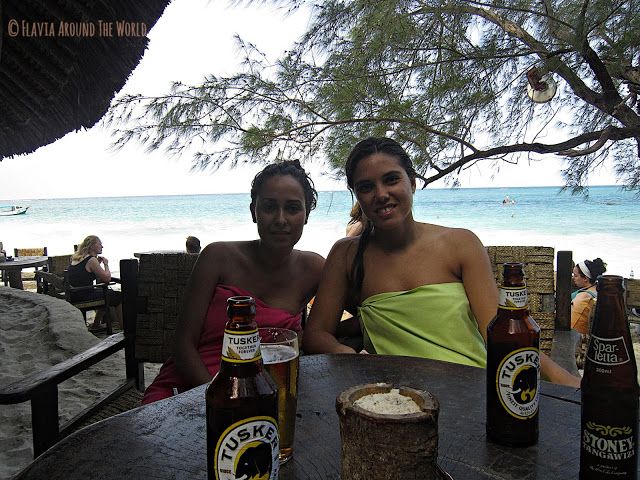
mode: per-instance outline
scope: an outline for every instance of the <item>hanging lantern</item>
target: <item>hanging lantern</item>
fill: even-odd
[[[551,73],[545,73],[534,67],[527,72],[528,85],[527,86],[527,94],[532,101],[536,103],[545,103],[551,100],[555,96],[557,89],[557,85]]]

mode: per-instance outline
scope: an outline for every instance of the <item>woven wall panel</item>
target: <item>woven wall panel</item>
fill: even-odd
[[[177,320],[181,306],[186,284],[198,256],[184,253],[172,253],[168,254],[141,254],[138,279],[139,283],[139,297],[145,297],[147,307],[145,312],[140,312],[138,316],[136,338],[136,356],[140,361],[155,362],[164,362],[172,353],[172,346]]]
[[[487,251],[497,285],[501,285],[503,281],[503,263],[520,262],[525,264],[525,275],[529,297],[529,304],[531,316],[536,320],[541,330],[541,348],[545,353],[550,354],[555,325],[555,277],[554,264],[555,256],[553,247],[517,246],[487,246]]]
[[[626,287],[626,297],[627,305],[631,307],[635,307],[640,306],[640,279],[625,279]]]

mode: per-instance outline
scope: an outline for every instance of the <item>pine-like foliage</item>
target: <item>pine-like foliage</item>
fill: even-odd
[[[264,162],[288,158],[304,159],[323,154],[337,173],[354,143],[364,137],[390,135],[404,145],[429,183],[444,177],[456,185],[456,174],[481,160],[494,164],[541,158],[540,154],[562,154],[567,160],[564,175],[567,186],[578,190],[588,182],[588,174],[608,157],[613,160],[620,182],[629,188],[640,188],[640,79],[640,0],[535,0],[468,1],[458,0],[328,0],[306,6],[312,10],[312,23],[303,38],[273,64],[255,46],[237,40],[245,57],[242,71],[232,77],[207,77],[199,87],[175,84],[169,94],[159,97],[125,96],[114,103],[107,120],[118,127],[117,144],[122,145],[134,138],[152,149],[163,147],[172,152],[195,151],[195,168],[217,167],[224,162]],[[546,104],[534,104],[527,95],[528,76],[532,68],[555,79],[558,86],[556,97]],[[291,9],[303,6],[304,0],[286,2]]]

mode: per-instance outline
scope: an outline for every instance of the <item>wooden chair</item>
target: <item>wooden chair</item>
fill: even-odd
[[[59,256],[49,256],[46,270],[36,272],[36,279],[41,283],[42,293],[59,298],[64,298],[64,272],[69,266],[71,262],[71,255],[61,255]]]
[[[110,301],[109,286],[116,285],[117,281],[112,279],[112,281],[98,283],[91,285],[75,287],[70,285],[68,278],[68,270],[65,270],[63,282],[64,292],[64,299],[73,305],[81,311],[86,324],[87,320],[86,311],[99,310],[104,310],[107,333],[110,336],[113,332],[113,320],[110,309]],[[98,298],[82,300],[78,300],[77,294],[82,294],[86,292],[97,292],[101,291],[102,295]]]
[[[41,292],[67,301],[80,310],[86,323],[88,311],[105,309],[105,320],[107,327],[107,334],[113,334],[113,319],[110,313],[109,296],[108,292],[109,286],[117,283],[115,280],[108,283],[98,283],[90,286],[74,287],[70,285],[67,279],[68,274],[67,270],[71,262],[71,255],[65,255],[61,256],[53,256],[48,258],[48,271],[40,271],[36,272],[36,277],[42,286]],[[78,300],[74,299],[74,294],[89,291],[96,291],[103,290],[102,298],[86,300]]]
[[[184,253],[168,254],[143,254],[139,260],[129,259],[120,261],[120,270],[123,300],[123,332],[111,335],[90,349],[44,371],[35,373],[17,382],[0,387],[0,404],[12,404],[30,401],[32,414],[34,456],[38,456],[61,439],[79,428],[120,412],[139,406],[144,388],[144,362],[164,362],[171,354],[176,321],[180,312],[184,290],[197,256]],[[97,403],[87,408],[61,427],[58,421],[58,384],[85,370],[110,355],[124,348],[125,353],[126,380]]]

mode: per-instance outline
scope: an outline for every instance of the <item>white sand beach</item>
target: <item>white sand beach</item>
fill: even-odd
[[[47,296],[6,287],[0,287],[0,369],[0,384],[10,383],[34,372],[41,371],[91,347],[99,342],[98,338],[87,330],[81,312],[70,304]],[[59,408],[61,425],[119,384],[124,377],[124,353],[120,351],[79,375],[59,385]],[[0,479],[7,479],[26,466],[33,459],[30,402],[14,405],[0,405]],[[158,367],[152,365],[146,376],[148,382],[153,379]]]

